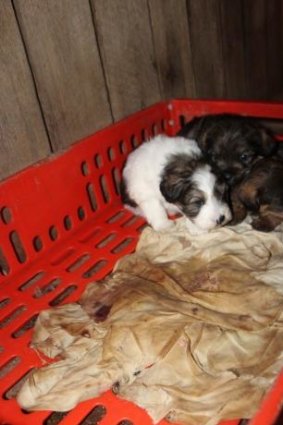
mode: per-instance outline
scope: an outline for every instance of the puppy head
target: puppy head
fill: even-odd
[[[175,204],[183,214],[187,217],[199,228],[203,230],[208,230],[220,225],[226,224],[231,218],[231,213],[228,205],[226,201],[227,192],[227,188],[225,184],[216,178],[216,175],[211,172],[210,166],[196,159],[195,160],[185,156],[177,155],[170,160],[165,168],[161,179],[160,190],[166,201]]]
[[[269,131],[254,120],[249,118],[235,115],[222,114],[220,115],[209,115],[194,119],[188,126],[186,135],[196,139],[200,147],[208,162],[212,165],[213,169],[223,177],[230,186],[239,181],[245,176],[252,166],[259,158],[271,156],[275,152],[278,147],[278,143]]]
[[[283,210],[283,195],[282,191],[283,169],[283,162],[275,158],[269,158],[267,159],[262,159],[256,162],[249,173],[240,183],[235,186],[231,192],[231,198],[234,217],[233,221],[237,218],[238,204],[241,203],[245,209],[255,214],[262,213],[262,209],[274,210],[278,212]]]

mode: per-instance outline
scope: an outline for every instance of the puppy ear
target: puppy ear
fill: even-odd
[[[260,128],[259,130],[260,136],[260,154],[263,156],[270,156],[275,153],[278,148],[279,144],[275,139],[271,131],[268,131],[270,130],[264,128]]]
[[[240,200],[247,209],[254,213],[255,213],[259,210],[260,204],[259,196],[260,196],[259,190],[257,186],[253,180],[251,179],[252,180],[248,180],[242,184],[240,184],[240,187],[238,191],[238,195]]]
[[[179,136],[185,137],[188,139],[197,139],[202,129],[203,124],[204,120],[204,117],[195,117],[190,121],[186,123],[176,135]]]
[[[189,122],[184,125],[179,131],[176,135],[179,136],[191,139],[195,139],[198,134],[201,125],[202,119],[202,117],[195,117]]]
[[[178,154],[172,156],[169,161],[165,168],[161,177],[161,181],[159,187],[162,194],[166,201],[173,203],[179,200],[187,190],[189,185],[191,184],[191,178],[192,174],[196,167],[199,162],[199,159],[193,159],[182,154]]]
[[[163,196],[167,202],[174,203],[178,201],[182,195],[185,185],[185,179],[181,177],[176,174],[165,174],[162,179],[160,185],[160,190]]]

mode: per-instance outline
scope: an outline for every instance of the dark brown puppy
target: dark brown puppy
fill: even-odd
[[[258,230],[267,232],[272,230],[283,221],[283,161],[279,159],[269,159],[261,159],[254,165],[247,176],[237,185],[232,189],[231,198],[233,214],[233,219],[231,224],[236,224],[244,219],[249,211],[255,216],[252,222],[252,227]]]
[[[206,161],[213,167],[213,171],[219,174],[223,177],[230,186],[232,186],[246,175],[257,160],[262,157],[268,157],[274,154],[278,148],[278,143],[275,139],[270,131],[261,125],[254,119],[238,115],[226,114],[220,114],[216,115],[207,115],[195,118],[184,126],[179,132],[178,135],[196,140],[205,157]]]

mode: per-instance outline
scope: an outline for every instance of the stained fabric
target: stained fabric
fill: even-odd
[[[170,421],[193,425],[214,425],[222,419],[249,418],[256,412],[266,392],[283,366],[283,232],[278,230],[267,234],[252,230],[246,222],[234,227],[217,229],[203,235],[191,236],[187,231],[183,219],[179,219],[174,227],[160,234],[149,228],[144,229],[135,253],[122,258],[117,264],[112,274],[103,281],[89,285],[78,303],[69,304],[41,312],[35,326],[32,342],[34,348],[57,360],[34,371],[21,388],[17,400],[23,409],[32,410],[50,409],[55,411],[70,410],[81,401],[94,397],[111,388],[122,398],[132,401],[146,410],[155,424],[165,417]]]

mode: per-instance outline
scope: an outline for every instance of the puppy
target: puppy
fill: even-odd
[[[283,221],[283,189],[282,185],[283,179],[283,160],[276,159],[263,159],[258,161],[252,168],[249,174],[232,190],[231,197],[233,213],[233,219],[231,224],[235,224],[243,220],[250,211],[254,216],[252,223],[252,227],[258,230],[267,232],[272,230]]]
[[[212,166],[213,170],[221,175],[226,181],[231,186],[240,181],[249,171],[253,165],[259,158],[268,157],[274,154],[278,148],[278,143],[272,135],[270,131],[261,125],[254,119],[238,115],[222,114],[216,115],[207,115],[195,118],[184,126],[177,135],[196,140],[208,163]]]
[[[173,214],[180,213],[187,217],[187,226],[191,233],[200,233],[226,223],[231,219],[231,212],[226,202],[226,186],[224,182],[219,181],[211,171],[211,167],[204,162],[201,151],[195,141],[178,137],[172,138],[161,135],[143,144],[130,154],[123,170],[121,192],[123,203],[135,213],[144,216],[148,223],[156,230],[163,230],[173,224],[168,218],[167,214]]]

